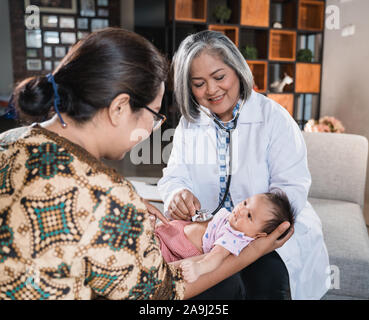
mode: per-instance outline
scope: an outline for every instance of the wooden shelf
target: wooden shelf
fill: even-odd
[[[290,28],[295,29],[296,27],[297,1],[281,0],[271,0],[270,12],[271,26],[272,29],[274,22],[278,22],[282,24],[282,29],[288,29]]]
[[[299,16],[298,23],[298,28],[300,29],[312,31],[319,31],[323,30],[324,24],[324,2],[315,0],[316,1],[308,0],[299,0],[298,18]]]
[[[269,76],[268,80],[269,86],[269,91],[271,93],[276,93],[280,94],[279,92],[275,92],[273,88],[270,87],[270,85],[274,82],[278,80],[282,80],[286,74],[291,77],[294,78],[295,74],[295,64],[293,63],[288,63],[284,62],[280,63],[271,62],[270,64],[269,62]],[[287,85],[284,88],[282,93],[293,93],[294,91],[294,83]]]
[[[175,20],[180,21],[205,22],[206,22],[207,10],[207,0],[175,0]]]
[[[239,27],[220,25],[209,25],[208,29],[211,30],[221,32],[234,42],[237,47],[239,44]]]
[[[267,94],[267,98],[268,97],[278,103],[288,111],[293,118],[294,104],[294,95],[292,94],[279,94],[275,93],[277,94]]]
[[[241,25],[252,26],[265,27],[269,27],[269,16],[270,0],[241,0]]]
[[[256,29],[241,27],[239,34],[239,48],[242,52],[246,46],[253,47],[257,49],[257,59],[268,59],[268,37],[269,33],[267,29]]]
[[[254,82],[257,87],[258,88],[254,91],[261,92],[266,92],[267,86],[267,69],[268,65],[267,61],[248,60],[247,63],[248,64],[250,68],[254,78]]]
[[[320,64],[302,63],[296,63],[296,78],[295,91],[301,93],[320,93],[320,82],[321,66]]]
[[[296,58],[296,32],[283,30],[272,29],[270,30],[269,47],[269,60],[286,61],[294,61]]]

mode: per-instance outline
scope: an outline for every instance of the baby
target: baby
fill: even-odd
[[[194,282],[201,275],[214,270],[219,267],[226,257],[230,254],[238,256],[242,249],[255,239],[265,236],[275,230],[279,225],[285,221],[290,222],[291,227],[294,221],[293,212],[287,197],[283,192],[278,193],[267,193],[255,195],[241,202],[230,212],[223,208],[216,214],[212,220],[205,222],[192,222],[180,220],[173,220],[167,225],[160,225],[156,227],[155,232],[160,241],[160,247],[164,258],[167,262],[171,262],[198,255],[207,253],[204,257],[196,261],[187,260],[182,262],[181,266],[185,280],[189,282]],[[290,231],[288,230],[279,238],[282,238]]]

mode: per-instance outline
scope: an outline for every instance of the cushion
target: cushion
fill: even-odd
[[[368,149],[368,140],[362,136],[350,134],[322,133],[303,133],[307,148],[308,165],[312,178],[312,182],[309,194],[310,197],[325,199],[341,200],[358,203],[363,207],[364,201],[364,193],[366,176]]]
[[[334,283],[340,288],[333,288],[328,291],[328,295],[335,296],[351,296],[365,299],[369,299],[369,241],[368,234],[360,205],[350,202],[335,200],[329,200],[313,198],[309,198],[309,201],[314,208],[321,219],[324,237],[328,252],[333,276],[339,279]]]

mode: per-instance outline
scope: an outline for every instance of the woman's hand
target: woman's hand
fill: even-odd
[[[159,209],[158,209],[147,200],[145,199],[141,199],[144,203],[145,204],[150,215],[151,224],[155,229],[156,219],[157,218],[165,224],[168,224],[169,222],[165,216],[161,213]]]
[[[196,214],[196,210],[201,210],[201,205],[198,199],[188,190],[184,189],[176,193],[173,197],[168,207],[168,210],[172,218],[178,220],[190,220],[192,216]]]
[[[294,232],[293,225],[286,236],[278,240],[278,239],[290,226],[290,222],[284,222],[278,226],[272,233],[265,237],[261,237],[251,242],[249,245],[259,253],[260,257],[275,250],[276,249],[281,247],[286,242],[290,239]]]

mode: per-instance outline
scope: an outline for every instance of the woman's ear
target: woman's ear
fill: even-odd
[[[122,93],[117,96],[111,103],[108,109],[108,113],[109,119],[111,122],[113,126],[117,126],[120,122],[122,118],[121,117],[125,114],[130,111],[130,107],[129,100],[130,102],[130,97],[127,93]]]
[[[255,237],[254,238],[256,239],[262,237],[266,237],[267,235],[267,233],[263,232],[261,233],[257,233]]]

